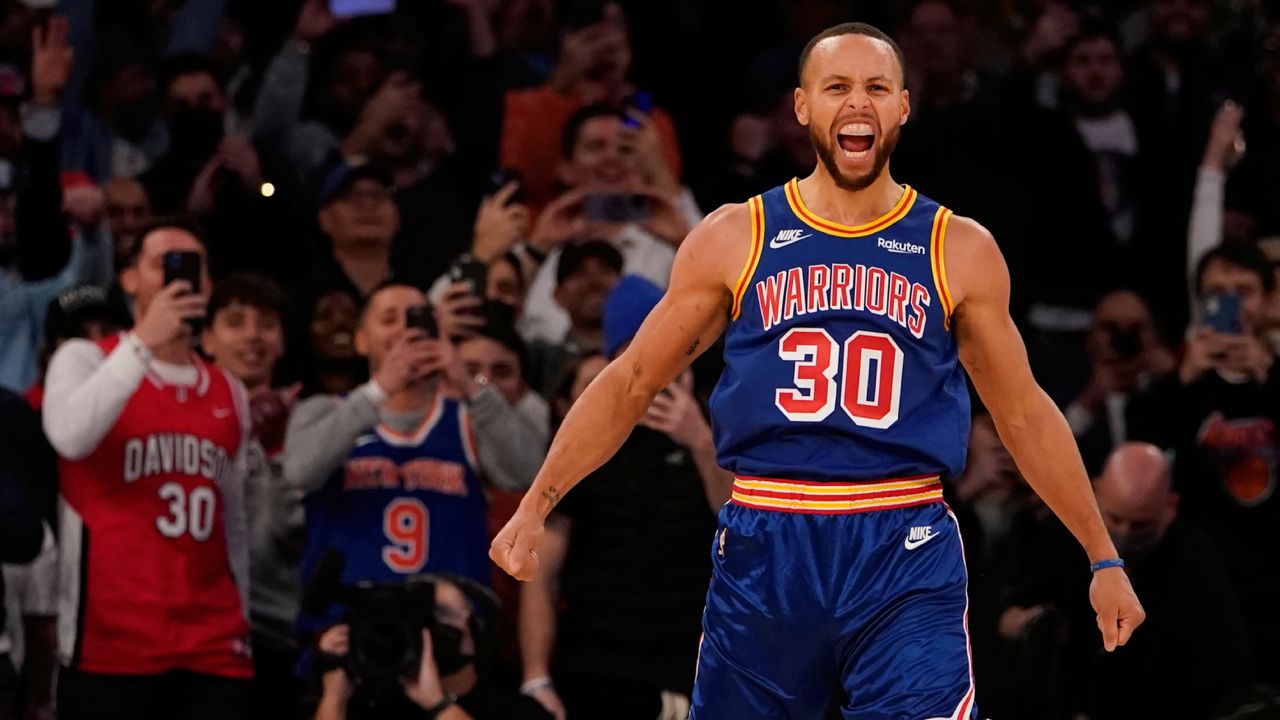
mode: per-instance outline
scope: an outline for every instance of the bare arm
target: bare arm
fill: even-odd
[[[1032,376],[1024,345],[1008,311],[1010,284],[1007,268],[991,234],[970,219],[956,217],[950,222],[944,259],[957,302],[952,320],[961,361],[993,419],[999,435],[1027,481],[1083,546],[1091,562],[1117,557],[1116,550],[1102,520],[1075,439],[1065,418]],[[1091,594],[1108,651],[1125,642],[1144,616],[1122,570],[1113,568],[1096,573]]]
[[[750,222],[745,205],[723,207],[692,231],[678,252],[667,293],[649,315],[629,347],[595,379],[571,409],[551,445],[547,458],[514,518],[495,539],[491,555],[499,565],[521,579],[530,579],[537,573],[537,558],[530,553],[541,539],[543,521],[565,493],[612,456],[645,413],[658,391],[667,385],[720,335],[727,323],[732,294],[730,288],[745,264],[750,237]],[[517,535],[529,533],[516,545]]]
[[[1102,522],[1078,448],[1065,418],[1031,375],[1024,344],[1008,312],[1009,274],[993,238],[978,224],[958,216],[950,222],[945,258],[955,291],[965,293],[957,303],[953,319],[961,361],[991,414],[998,432],[1027,481],[1083,545],[1091,562],[1116,556],[1115,548]]]

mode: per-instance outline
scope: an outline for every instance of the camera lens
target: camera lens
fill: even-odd
[[[384,618],[372,618],[367,621],[360,636],[353,644],[352,653],[354,659],[366,675],[384,677],[398,675],[411,653],[412,647],[404,622],[398,619]]]

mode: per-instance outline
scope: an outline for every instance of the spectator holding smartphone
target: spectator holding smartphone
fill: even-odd
[[[545,139],[560,136],[571,121],[572,116],[583,107],[599,104],[623,115],[632,104],[643,105],[649,103],[628,80],[632,54],[626,19],[619,3],[605,0],[574,0],[560,4],[560,18],[563,29],[560,57],[548,84],[533,89],[510,91],[506,97],[500,155],[502,165],[519,171],[525,179],[525,190],[532,205],[540,209],[555,198],[559,181],[556,148]],[[653,147],[674,178],[680,178],[681,162],[673,121],[662,109],[639,106]],[[642,96],[640,104],[633,101],[637,95]]]
[[[193,229],[174,221],[161,221],[142,232],[119,275],[120,285],[134,303],[135,329],[100,341],[69,340],[54,354],[47,374],[43,421],[45,432],[60,457],[61,563],[59,716],[67,720],[104,717],[159,718],[240,718],[246,709],[252,666],[247,619],[248,545],[243,483],[245,446],[250,426],[246,391],[238,378],[202,360],[193,350],[193,323],[204,317],[208,281],[203,243]],[[174,268],[188,277],[175,280]]]
[[[541,210],[524,245],[525,257],[540,265],[530,283],[520,327],[524,339],[558,341],[572,325],[568,311],[555,302],[556,270],[564,246],[588,239],[606,240],[623,256],[625,273],[638,275],[665,289],[676,250],[689,230],[702,216],[691,194],[668,174],[652,170],[662,162],[651,157],[656,154],[656,142],[648,125],[632,128],[627,123],[634,119],[604,105],[591,105],[578,110],[567,122],[562,135],[559,177],[569,189]]]
[[[334,548],[344,554],[343,584],[364,580],[393,581],[424,572],[453,572],[486,584],[490,581],[485,493],[476,448],[505,448],[504,425],[485,422],[486,415],[476,414],[474,428],[469,406],[473,398],[488,391],[485,382],[469,375],[448,339],[440,337],[424,293],[414,287],[392,282],[372,291],[361,314],[354,346],[368,361],[371,380],[345,396],[318,395],[301,402],[290,419],[286,435],[285,480],[305,497],[307,538],[302,567],[304,583],[309,580],[326,551]],[[446,394],[446,382],[457,396]]]
[[[1280,640],[1280,621],[1272,610],[1280,600],[1280,576],[1261,568],[1254,558],[1275,557],[1280,550],[1275,528],[1280,521],[1280,430],[1280,364],[1264,340],[1262,321],[1265,304],[1275,282],[1272,266],[1253,246],[1222,245],[1204,254],[1197,268],[1195,290],[1200,299],[1200,318],[1190,331],[1180,366],[1132,400],[1129,411],[1130,438],[1150,441],[1176,452],[1175,478],[1188,520],[1202,529],[1217,546],[1241,592],[1242,609],[1262,648]],[[1280,684],[1280,659],[1261,653],[1258,671],[1264,681]]]

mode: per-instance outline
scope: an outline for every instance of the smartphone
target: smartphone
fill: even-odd
[[[468,254],[464,254],[454,261],[449,270],[449,278],[451,282],[462,282],[468,284],[470,294],[476,297],[484,298],[487,285],[487,265]]]
[[[165,253],[163,257],[163,279],[166,286],[172,282],[179,280],[186,280],[190,285],[193,292],[198,292],[201,288],[201,259],[199,253],[192,251],[171,251]]]
[[[329,11],[336,18],[350,18],[359,16],[380,15],[394,13],[396,6],[396,0],[329,0]]]
[[[647,196],[629,193],[599,193],[586,196],[583,201],[584,214],[587,219],[600,222],[615,223],[642,222],[648,220],[652,213],[651,199]]]
[[[640,122],[632,117],[630,111],[635,111],[642,115],[647,116],[651,114],[653,109],[653,104],[652,97],[649,93],[641,91],[637,91],[630,96],[625,104],[625,108],[628,112],[624,114],[623,122],[626,127],[637,130],[640,126]]]
[[[523,192],[522,175],[518,170],[510,169],[498,169],[489,174],[485,195],[491,197],[512,181],[516,183],[515,191],[505,204],[508,205],[523,202]]]
[[[1201,323],[1220,333],[1227,334],[1242,334],[1243,330],[1240,319],[1241,311],[1241,304],[1239,295],[1228,293],[1211,294],[1203,299],[1201,310]]]
[[[437,338],[439,334],[438,327],[432,309],[429,305],[417,305],[407,309],[405,315],[406,328],[419,328],[430,338]]]

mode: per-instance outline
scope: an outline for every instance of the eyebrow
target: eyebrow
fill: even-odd
[[[819,84],[826,84],[837,81],[842,82],[851,82],[854,80],[848,76],[840,74],[830,74],[820,79]],[[894,80],[888,76],[878,75],[866,79],[865,82],[891,82]]]

